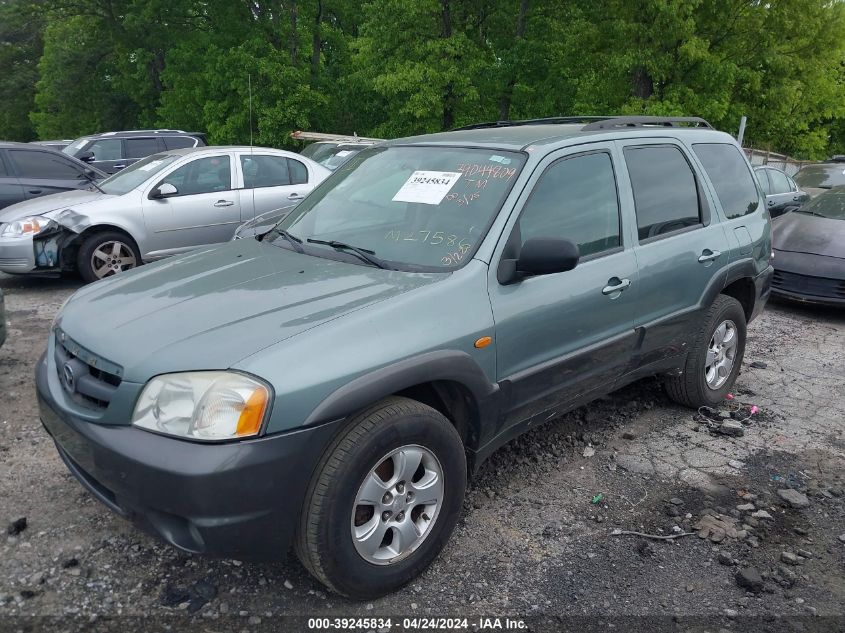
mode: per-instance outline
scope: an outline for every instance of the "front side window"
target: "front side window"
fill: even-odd
[[[156,154],[136,162],[99,183],[99,187],[104,193],[112,195],[123,195],[139,186],[180,159],[180,157],[166,154]]]
[[[701,162],[707,175],[711,181],[727,218],[732,219],[754,212],[759,205],[758,192],[743,156],[735,145],[724,143],[693,144],[694,151]]]
[[[529,238],[542,237],[564,238],[578,244],[582,259],[621,246],[619,206],[615,176],[610,155],[603,151],[561,159],[547,168],[535,186],[519,219],[519,229],[523,245]]]
[[[117,139],[101,139],[95,141],[89,146],[82,151],[84,152],[89,151],[93,153],[95,161],[101,161],[122,160],[121,140]]]
[[[697,186],[691,167],[679,149],[674,146],[651,146],[625,147],[624,153],[634,197],[639,239],[644,240],[687,228],[701,223]]]
[[[292,247],[278,232],[282,229],[303,242],[308,254],[339,258],[331,247],[315,244],[308,239],[341,242],[371,251],[392,267],[404,270],[444,271],[460,266],[473,255],[518,177],[525,160],[524,155],[516,152],[451,147],[391,146],[364,150],[342,165],[280,223],[269,238],[274,244],[288,248]],[[343,259],[358,261],[347,253]]]
[[[283,186],[291,184],[287,160],[285,157],[266,155],[241,155],[240,160],[243,173],[245,188],[255,188]]]
[[[72,164],[65,159],[50,152],[44,152],[24,150],[10,150],[9,154],[19,176],[23,178],[44,179],[57,179],[72,180],[82,178],[82,169]]]
[[[143,158],[159,151],[158,142],[156,138],[129,138],[124,140],[126,148],[126,158]]]
[[[231,190],[231,179],[230,160],[228,156],[224,155],[196,159],[177,169],[163,178],[159,184],[169,183],[176,187],[178,196],[193,195]]]

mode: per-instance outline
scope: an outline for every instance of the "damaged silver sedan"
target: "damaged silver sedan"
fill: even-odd
[[[199,248],[228,241],[242,223],[283,205],[300,200],[331,173],[327,169],[308,159],[293,153],[275,149],[240,147],[205,147],[170,151],[150,156],[86,190],[61,193],[13,205],[0,212],[0,271],[9,273],[52,275],[75,270],[87,281],[94,281],[146,263]]]

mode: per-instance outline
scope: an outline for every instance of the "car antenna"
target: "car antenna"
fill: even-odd
[[[253,108],[252,97],[251,78],[251,74],[248,74],[248,86],[249,108],[249,119],[250,141],[250,157],[252,165],[255,166],[253,154]],[[253,181],[253,185],[251,188],[253,211],[253,223],[256,217],[255,194],[255,184]]]

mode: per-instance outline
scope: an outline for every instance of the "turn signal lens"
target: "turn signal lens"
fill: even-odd
[[[489,336],[485,336],[480,338],[475,341],[474,346],[479,349],[486,347],[492,343],[493,338]]]
[[[266,389],[258,388],[250,397],[245,404],[238,421],[236,432],[236,436],[248,436],[258,434],[263,420],[267,405],[268,397]]]

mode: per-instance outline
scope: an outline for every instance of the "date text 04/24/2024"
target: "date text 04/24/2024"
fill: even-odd
[[[308,629],[315,631],[344,630],[376,630],[382,632],[394,630],[403,631],[428,631],[451,630],[492,631],[501,630],[524,630],[528,628],[525,622],[519,618],[501,617],[451,618],[429,617],[391,618],[356,618],[308,618]]]

